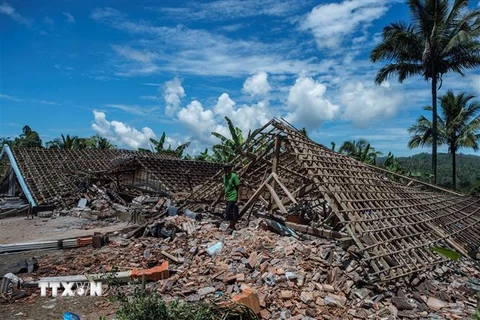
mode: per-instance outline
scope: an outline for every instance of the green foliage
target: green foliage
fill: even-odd
[[[303,128],[298,131],[303,135],[308,138],[308,133],[305,127],[301,127]]]
[[[8,137],[3,137],[1,138],[0,139],[0,149],[5,145],[12,145],[13,141]]]
[[[151,293],[144,291],[137,287],[131,300],[126,297],[119,299],[121,304],[119,309],[117,312],[117,318],[120,320],[140,320],[161,319],[170,320],[166,304],[157,293]]]
[[[466,192],[468,193],[477,190],[476,192],[480,192],[480,171],[477,169],[480,168],[480,157],[473,155],[457,154],[457,186],[459,191]],[[398,165],[407,170],[405,171],[431,173],[431,154],[425,153],[421,153],[408,157],[397,157]],[[451,180],[452,157],[448,154],[444,153],[438,153],[438,175],[437,184],[443,187],[450,188],[452,187]],[[428,175],[422,175],[417,178],[422,181],[429,182],[430,180]]]
[[[46,147],[49,149],[72,149],[76,150],[93,149],[107,150],[117,148],[107,139],[102,137],[97,134],[89,138],[83,138],[76,136],[70,136],[68,133],[65,137],[62,133],[60,137],[46,143]]]
[[[205,149],[205,150],[196,156],[195,157],[194,159],[196,160],[210,162],[214,162],[215,160],[208,152],[208,148]]]
[[[431,80],[432,102],[432,167],[435,174],[437,166],[437,98],[438,84],[442,85],[442,76],[450,72],[457,73],[463,76],[466,69],[472,69],[480,66],[480,47],[479,36],[480,30],[478,26],[480,14],[480,9],[469,9],[467,0],[408,0],[407,4],[410,10],[411,24],[400,22],[394,22],[384,28],[382,35],[382,40],[373,50],[370,55],[371,62],[386,62],[376,75],[375,82],[381,84],[393,76],[397,76],[400,83],[412,76],[419,75],[426,80]],[[437,173],[434,178],[434,184],[441,175]]]
[[[409,170],[401,165],[396,157],[390,152],[385,158],[379,158],[377,165],[382,166],[390,172],[418,179],[422,178],[427,179],[431,179],[431,174],[418,171]]]
[[[185,150],[190,144],[190,142],[187,142],[182,144],[175,149],[172,149],[172,147],[170,144],[167,149],[166,147],[165,149],[166,134],[167,133],[163,132],[161,137],[158,141],[152,138],[150,140],[150,144],[153,152],[160,154],[168,154],[173,155],[179,158],[182,158]],[[139,148],[139,151],[145,151],[145,149]]]
[[[91,142],[91,147],[94,149],[105,150],[116,149],[116,146],[111,143],[111,141],[106,138],[102,137],[97,134],[97,135],[94,136],[90,138]]]
[[[22,130],[22,133],[21,133],[18,138],[17,136],[11,144],[11,146],[21,148],[42,148],[42,141],[40,138],[38,133],[30,128],[28,125],[25,125]]]
[[[435,247],[430,247],[429,250],[433,252],[436,252],[445,257],[452,260],[457,260],[461,258],[461,254],[453,250],[441,247],[439,247],[433,246]]]
[[[331,150],[334,151],[335,151],[336,143],[332,141],[331,144]]]
[[[246,140],[243,136],[242,131],[240,128],[234,126],[233,122],[227,117],[225,117],[231,137],[232,138],[228,138],[221,134],[216,132],[210,133],[215,137],[219,139],[222,143],[214,145],[212,149],[214,154],[213,158],[215,162],[224,163],[228,163],[232,161],[239,153],[243,145]],[[251,132],[248,133],[247,140],[251,136]]]
[[[338,151],[339,153],[355,158],[355,159],[368,164],[376,164],[377,157],[381,155],[381,152],[376,151],[365,139],[359,139],[358,141],[352,140],[354,141],[345,141],[341,146]]]
[[[456,154],[460,148],[471,148],[476,151],[479,150],[480,136],[480,103],[472,100],[474,96],[463,93],[456,95],[450,89],[445,95],[440,96],[440,113],[437,117],[438,126],[437,129],[438,136],[437,145],[447,145],[450,153],[452,154],[452,182],[453,188],[456,188]],[[409,133],[413,134],[408,144],[409,148],[415,148],[427,145],[432,145],[433,141],[432,135],[433,131],[433,125],[431,121],[424,116],[420,116],[415,124],[408,129]],[[432,107],[428,106],[423,109],[431,112]]]
[[[167,303],[164,301],[159,293],[143,290],[138,286],[136,286],[132,296],[128,297],[124,294],[116,294],[116,300],[120,302],[120,307],[117,312],[116,317],[120,320],[148,320],[152,319],[173,320],[255,320],[259,318],[248,308],[242,305],[223,301],[216,302],[212,301],[207,302],[203,301],[195,303],[181,302],[177,300]]]

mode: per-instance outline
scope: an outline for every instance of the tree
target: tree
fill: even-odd
[[[208,162],[214,162],[214,158],[208,153],[208,148],[205,149],[205,150],[196,156],[195,157],[194,159],[196,160]]]
[[[232,138],[228,138],[221,134],[216,132],[210,133],[217,138],[222,142],[213,146],[214,157],[215,161],[222,163],[228,163],[232,161],[238,154],[245,140],[243,137],[242,130],[239,128],[234,126],[233,122],[227,117],[225,117],[231,137]],[[251,133],[250,131],[247,138],[250,137]]]
[[[450,89],[446,94],[440,97],[440,113],[437,117],[438,126],[437,145],[447,145],[449,152],[452,156],[452,185],[455,190],[457,177],[456,168],[456,153],[461,147],[471,148],[476,151],[479,149],[480,135],[480,102],[471,100],[475,97],[462,92],[456,96]],[[432,122],[423,116],[420,116],[415,124],[408,129],[409,133],[413,134],[408,144],[409,148],[416,148],[422,146],[433,144],[433,126]],[[431,112],[432,107],[428,106],[423,109]]]
[[[97,134],[98,135],[95,135],[90,138],[92,147],[93,149],[106,150],[116,149],[116,146],[111,143],[111,141],[106,138],[102,137]]]
[[[150,143],[152,150],[152,152],[155,152],[159,154],[169,154],[174,155],[179,158],[182,158],[184,150],[190,145],[190,141],[182,144],[175,149],[172,149],[171,145],[169,145],[167,149],[164,147],[166,138],[166,134],[167,133],[163,132],[161,137],[158,141],[152,138],[150,139]],[[138,149],[141,151],[145,151],[145,149]]]
[[[68,133],[65,137],[62,133],[60,137],[46,143],[46,147],[50,149],[80,149],[78,139],[80,139],[76,136],[70,136]]]
[[[413,23],[408,25],[402,22],[391,24],[383,29],[383,40],[371,53],[370,58],[373,62],[384,61],[390,62],[380,69],[376,75],[375,82],[381,84],[393,75],[398,75],[398,80],[401,84],[406,78],[416,75],[422,75],[426,81],[431,80],[432,110],[432,162],[433,184],[437,182],[437,91],[441,86],[443,75],[449,72],[457,73],[464,76],[464,69],[474,68],[480,65],[480,43],[478,39],[480,32],[480,10],[468,10],[468,0],[408,0],[408,4]]]
[[[308,133],[305,127],[301,127],[303,128],[298,131],[307,138],[309,138]]]
[[[77,150],[92,149],[96,149],[105,150],[117,148],[107,139],[102,137],[97,134],[89,138],[83,138],[76,136],[65,135],[61,134],[61,137],[53,140],[46,143],[46,147],[50,149],[73,149]]]
[[[345,155],[355,158],[355,159],[368,164],[376,164],[376,158],[381,155],[381,152],[376,151],[365,139],[359,139],[358,141],[352,140],[354,141],[345,141],[340,147],[338,152]]]
[[[0,139],[0,150],[2,149],[4,145],[12,145],[13,143],[13,141],[8,137],[3,137],[1,138]]]
[[[27,125],[25,125],[22,130],[22,134],[18,135],[20,136],[16,138],[15,139],[12,144],[14,147],[27,148],[42,148],[42,141],[37,132],[33,130]]]
[[[333,140],[331,143],[331,150],[334,151],[335,151],[336,144]]]

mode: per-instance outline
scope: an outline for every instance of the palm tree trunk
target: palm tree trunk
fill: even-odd
[[[452,179],[453,189],[456,190],[456,152],[454,148],[451,149],[452,155]]]
[[[433,71],[432,80],[432,89],[431,87],[432,93],[432,169],[433,179],[432,183],[437,185],[437,74]]]

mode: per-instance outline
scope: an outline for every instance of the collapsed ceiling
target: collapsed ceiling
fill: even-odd
[[[312,210],[303,210],[305,220],[313,225],[348,233],[356,246],[356,254],[362,255],[362,262],[370,268],[369,280],[386,281],[414,274],[444,261],[442,256],[430,250],[431,246],[447,244],[463,255],[477,253],[480,246],[480,198],[462,195],[386,171],[377,167],[365,164],[344,155],[339,154],[314,142],[283,120],[274,119],[262,128],[254,132],[245,144],[233,164],[242,184],[240,200],[245,203],[240,213],[250,215],[252,211],[279,212],[285,217],[298,212],[300,208]],[[190,195],[188,207],[193,210],[199,210],[202,203],[217,204],[222,198],[222,173],[221,172]]]

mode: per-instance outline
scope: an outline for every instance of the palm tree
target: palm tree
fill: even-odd
[[[345,141],[340,147],[338,152],[345,155],[352,157],[362,162],[370,164],[376,164],[376,158],[381,155],[381,152],[377,151],[364,139],[359,139],[358,141],[352,140],[354,141]]]
[[[452,184],[454,189],[456,189],[456,153],[461,147],[471,148],[476,151],[479,150],[480,134],[480,102],[471,100],[475,97],[462,92],[456,96],[450,89],[446,94],[440,97],[440,111],[441,115],[437,116],[438,128],[438,134],[437,145],[447,145],[449,151],[452,155]],[[421,146],[433,144],[433,126],[432,122],[423,116],[420,116],[415,124],[408,129],[409,133],[413,134],[408,144],[409,148],[415,148]],[[432,108],[429,106],[423,109],[431,112]]]
[[[52,149],[76,149],[78,148],[78,144],[77,140],[80,139],[76,136],[70,136],[68,133],[65,137],[62,133],[61,138],[57,138],[52,141],[47,142],[46,144],[47,148]]]
[[[94,136],[90,138],[90,139],[92,143],[92,147],[93,149],[106,150],[114,149],[117,147],[111,143],[111,141],[106,138],[102,137],[97,134],[97,135]]]
[[[380,69],[376,75],[375,82],[381,84],[393,75],[398,75],[398,80],[401,84],[406,78],[416,75],[422,75],[426,81],[431,80],[432,108],[432,163],[433,183],[436,183],[437,165],[437,91],[441,86],[443,75],[449,72],[453,72],[464,76],[463,70],[470,68],[474,68],[480,65],[480,43],[478,39],[480,32],[480,10],[468,10],[468,0],[454,0],[450,7],[450,0],[408,0],[408,4],[413,23],[409,25],[401,22],[391,24],[383,29],[383,40],[371,53],[370,58],[373,62],[382,61],[390,62]]]
[[[227,117],[225,117],[231,137],[230,139],[221,134],[216,132],[210,133],[217,138],[221,140],[221,144],[218,144],[213,146],[214,157],[217,162],[228,163],[232,161],[236,156],[239,152],[245,140],[243,137],[242,130],[239,128],[234,126],[233,122]],[[251,136],[251,132],[249,132],[247,139]]]

